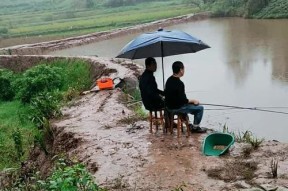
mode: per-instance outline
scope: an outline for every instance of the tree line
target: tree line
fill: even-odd
[[[286,1],[287,0],[185,0],[186,3],[197,5],[198,7],[213,11],[216,15],[217,16],[242,16],[251,17],[269,5],[270,2],[272,6],[279,4],[281,4],[288,5]]]

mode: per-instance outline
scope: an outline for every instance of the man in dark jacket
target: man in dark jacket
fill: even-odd
[[[146,69],[140,78],[140,80],[139,85],[143,104],[147,110],[156,110],[164,107],[164,102],[162,96],[164,96],[164,92],[158,89],[158,87],[155,78],[153,74],[157,69],[157,64],[155,59],[150,57],[145,60],[145,65]]]
[[[202,119],[204,110],[203,106],[199,105],[199,101],[197,100],[191,99],[187,99],[185,92],[185,86],[183,82],[179,79],[184,75],[184,66],[182,62],[178,61],[177,61],[172,64],[173,75],[169,77],[167,81],[166,80],[165,91],[165,103],[168,109],[176,112],[195,115],[194,116],[194,120],[193,124],[191,128],[191,131],[198,132],[203,133],[201,132],[206,132],[206,129],[204,129],[200,128],[200,123]]]

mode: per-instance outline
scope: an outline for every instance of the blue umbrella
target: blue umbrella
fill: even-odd
[[[155,32],[147,33],[142,34],[131,41],[122,49],[116,58],[120,58],[139,59],[150,57],[162,57],[163,81],[164,86],[164,76],[163,57],[168,56],[183,54],[190,53],[194,53],[203,49],[210,48],[207,44],[204,43],[200,40],[184,32],[176,30],[168,31],[161,29]]]

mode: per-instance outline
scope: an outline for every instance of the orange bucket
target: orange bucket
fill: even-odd
[[[102,79],[98,79],[96,82],[96,83],[100,90],[109,89],[113,89],[114,85],[113,80],[110,78],[100,78]]]

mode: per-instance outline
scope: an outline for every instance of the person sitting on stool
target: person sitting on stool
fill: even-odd
[[[151,57],[150,57],[145,60],[145,66],[146,68],[140,78],[139,85],[142,101],[144,105],[144,107],[148,110],[156,110],[163,109],[164,107],[164,101],[162,96],[164,96],[164,91],[158,89],[158,87],[155,78],[153,74],[157,69],[157,64],[155,59]]]
[[[187,99],[185,92],[185,86],[183,82],[179,79],[184,75],[184,66],[182,62],[178,61],[177,61],[172,64],[173,75],[168,78],[165,85],[165,104],[169,110],[174,110],[172,111],[177,112],[185,114],[190,114],[194,115],[194,121],[190,128],[192,132],[204,133],[208,129],[201,128],[200,125],[203,116],[204,108],[203,106],[199,105],[199,101],[197,100],[191,99]]]

